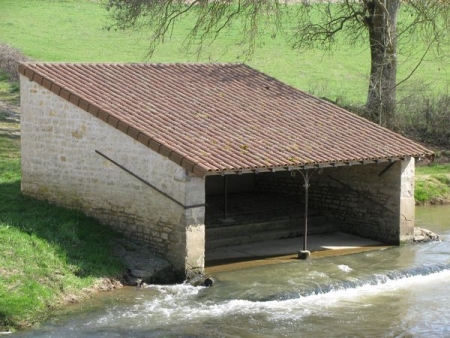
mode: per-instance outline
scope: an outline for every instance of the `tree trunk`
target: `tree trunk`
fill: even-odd
[[[371,65],[370,78],[366,108],[369,119],[383,126],[390,128],[394,127],[394,122],[396,110],[396,69],[397,65],[396,54],[397,45],[396,30],[397,15],[400,4],[400,0],[373,0],[366,3],[370,14],[366,19],[369,32],[371,57]]]

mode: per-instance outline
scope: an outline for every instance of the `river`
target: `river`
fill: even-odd
[[[425,244],[399,247],[344,256],[263,266],[214,274],[216,282],[212,288],[193,287],[189,285],[149,286],[140,289],[128,288],[108,293],[77,305],[36,330],[17,333],[10,336],[20,337],[253,337],[450,337],[450,206],[420,207],[416,209],[416,225],[433,231],[441,235],[442,241]]]

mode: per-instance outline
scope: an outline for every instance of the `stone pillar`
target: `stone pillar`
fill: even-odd
[[[400,243],[408,243],[413,241],[414,237],[415,209],[414,187],[415,179],[415,162],[414,158],[408,158],[401,162],[401,181],[400,204],[400,238]]]
[[[187,207],[183,211],[177,228],[170,234],[169,239],[171,244],[168,250],[167,257],[175,269],[177,274],[182,278],[189,279],[199,275],[203,275],[204,271],[205,247],[205,227],[204,223],[205,215],[205,180],[201,178],[191,176],[185,172],[184,175],[174,178],[178,181],[184,183],[184,193],[183,204]]]
[[[205,249],[205,230],[204,219],[205,207],[187,210],[186,238],[185,271],[185,275],[187,279],[190,279],[197,275],[203,275],[204,271]]]
[[[185,272],[186,278],[190,279],[196,275],[203,275],[204,271],[205,247],[205,227],[204,223],[205,217],[205,206],[200,207],[190,208],[185,210],[185,218],[186,222],[185,227],[186,240],[185,261]],[[187,206],[198,205],[203,205],[205,202],[205,180],[197,177],[189,177],[186,183],[186,190],[185,201]]]

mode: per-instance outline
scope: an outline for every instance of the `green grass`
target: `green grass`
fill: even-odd
[[[146,60],[149,34],[145,31],[132,33],[103,30],[108,22],[107,12],[101,5],[101,1],[75,0],[56,1],[52,0],[2,0],[0,15],[0,40],[22,50],[27,55],[37,60],[47,61],[100,62],[184,62],[197,60],[195,55],[186,55],[183,42],[193,20],[186,19],[176,26],[171,40],[158,48],[150,60]],[[368,85],[369,53],[368,45],[348,46],[341,42],[333,53],[328,53],[323,49],[298,52],[290,47],[285,36],[281,35],[276,39],[272,39],[268,34],[259,39],[259,46],[248,64],[300,89],[344,103],[360,104],[365,102]],[[425,60],[413,79],[399,89],[404,91],[410,86],[428,84],[430,90],[443,92],[447,90],[450,71],[450,63],[431,56]],[[206,52],[199,61],[241,62],[242,49],[237,43],[241,31],[240,27],[235,27],[221,37]],[[400,46],[398,80],[405,78],[420,58],[426,46],[417,40],[413,55],[403,56],[401,51],[405,49]],[[449,54],[450,46],[444,47],[443,55]],[[287,22],[285,26],[294,26],[295,22]]]
[[[0,209],[0,268],[2,277],[0,284],[0,323],[0,327],[22,328],[40,322],[48,317],[55,308],[67,298],[77,297],[82,293],[82,289],[90,287],[101,277],[117,277],[121,266],[111,256],[111,250],[105,239],[109,235],[109,230],[79,213],[52,206],[20,195],[20,181],[11,183],[1,183],[2,192],[0,197],[3,203]]]
[[[416,174],[421,175],[430,175],[449,174],[450,172],[450,163],[446,163],[444,164],[432,164],[425,166],[420,166],[416,168]]]
[[[421,166],[416,168],[416,174],[415,197],[417,204],[446,204],[450,203],[450,162],[445,164],[432,164],[428,166]]]
[[[22,195],[20,189],[20,138],[0,135],[0,332],[11,329],[21,329],[41,322],[49,317],[56,308],[70,300],[82,296],[85,288],[90,288],[103,277],[119,277],[123,267],[111,254],[112,248],[107,239],[117,235],[108,228],[78,212],[54,206]]]

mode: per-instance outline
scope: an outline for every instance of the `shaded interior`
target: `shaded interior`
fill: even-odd
[[[206,204],[205,221],[206,229],[210,228],[254,223],[268,221],[283,220],[304,215],[304,188],[302,179],[291,177],[289,173],[261,173],[259,174],[231,175],[227,176],[211,176],[206,178]],[[308,213],[315,212],[310,209]]]

